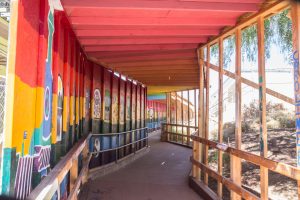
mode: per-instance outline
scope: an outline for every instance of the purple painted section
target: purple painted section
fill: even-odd
[[[46,169],[50,166],[50,156],[51,150],[50,146],[37,146],[35,147],[34,147],[36,154],[34,156],[34,166],[33,170],[36,172],[40,172]]]
[[[15,185],[14,190],[15,188],[15,197],[18,199],[24,199],[28,196],[31,191],[31,184],[33,165],[33,157],[27,156],[29,157],[22,157],[19,159],[16,176]]]

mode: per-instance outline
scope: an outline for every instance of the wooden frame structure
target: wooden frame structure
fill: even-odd
[[[203,95],[205,90],[206,97],[204,106],[202,97],[199,102],[200,107],[199,114],[199,131],[192,136],[193,144],[193,157],[190,158],[193,165],[192,177],[195,181],[202,182],[208,186],[208,175],[218,181],[217,195],[222,199],[222,185],[226,186],[231,191],[231,199],[259,199],[259,197],[245,189],[241,185],[241,159],[254,164],[260,166],[260,184],[261,190],[260,199],[268,199],[268,171],[271,170],[282,175],[287,176],[298,181],[298,199],[300,199],[299,180],[300,168],[292,166],[279,162],[274,161],[266,158],[268,150],[267,141],[266,110],[266,98],[267,94],[292,105],[296,102],[296,117],[299,118],[298,111],[298,101],[266,87],[265,69],[264,30],[264,19],[274,14],[286,9],[291,8],[293,27],[294,61],[295,84],[298,83],[299,75],[299,68],[295,66],[299,66],[300,31],[299,27],[300,11],[300,6],[296,4],[292,4],[288,1],[278,1],[273,4],[226,31],[222,34],[212,39],[206,44],[198,48],[198,58],[200,74],[199,93]],[[241,123],[242,119],[241,104],[242,95],[241,88],[242,83],[259,90],[259,97],[260,139],[260,156],[241,150],[241,140],[242,128]],[[257,23],[258,53],[258,84],[241,76],[241,30],[250,26]],[[223,77],[225,76],[235,80],[235,146],[231,147],[221,148],[223,136]],[[218,104],[218,142],[209,140],[209,121],[210,73],[211,69],[219,74],[218,83],[219,87]],[[223,40],[234,35],[235,37],[235,73],[228,70],[223,69]],[[209,147],[218,150],[218,169],[216,172],[208,166],[208,151]],[[222,176],[222,157],[224,151],[230,155],[230,179]],[[219,45],[219,66],[212,64],[210,58],[210,47],[218,43]],[[297,139],[300,129],[300,125],[297,120],[296,126],[297,130]],[[300,151],[297,144],[297,157],[299,160]],[[296,86],[295,91],[296,99],[299,92]],[[201,170],[204,175],[203,180],[199,175]],[[204,51],[206,51],[206,60],[203,55]],[[203,148],[198,144],[204,144]],[[201,189],[207,190],[207,187]]]
[[[167,93],[166,97],[167,107],[167,123],[162,123],[162,141],[166,141],[186,146],[190,147],[192,146],[191,139],[191,133],[195,131],[198,127],[197,114],[196,108],[197,100],[196,102],[197,89],[192,90],[183,90],[175,92],[171,92]],[[193,92],[193,95],[189,94]],[[178,116],[179,113],[182,116]],[[192,120],[194,122],[191,124]]]

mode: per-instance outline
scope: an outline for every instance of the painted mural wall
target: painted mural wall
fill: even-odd
[[[151,130],[159,129],[162,122],[166,122],[166,106],[167,108],[166,100],[164,99],[153,99],[149,100],[148,98],[147,103],[147,115],[146,126]]]
[[[52,4],[52,0],[18,0],[12,2],[10,44],[8,63],[8,68],[5,125],[1,173],[6,175],[1,178],[1,194],[13,196],[19,199],[24,199],[40,182],[59,161],[74,145],[77,141],[90,133],[99,134],[123,131],[144,126],[146,97],[146,87],[127,79],[111,71],[88,60],[80,46],[78,41],[64,13]],[[56,186],[57,191],[51,199],[67,199],[70,178],[68,173],[61,184]],[[97,143],[103,148],[112,148],[116,142],[114,138],[107,138]],[[92,168],[110,160],[114,155],[108,154],[107,158],[92,158]],[[131,138],[123,137],[123,143],[129,143]],[[125,150],[122,155],[128,154],[131,150]]]

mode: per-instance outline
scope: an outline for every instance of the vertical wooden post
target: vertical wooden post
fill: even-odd
[[[200,148],[200,143],[198,142],[193,141],[193,155],[195,160],[199,161],[200,150],[199,146]],[[193,166],[194,178],[195,176],[196,180],[200,180],[200,174],[201,176],[200,170],[201,169],[195,166]],[[195,120],[195,127],[197,124],[197,118],[196,113],[197,115],[196,109],[197,105],[196,107],[197,100],[196,102],[196,88],[194,91],[194,106],[195,110],[194,114]],[[199,137],[199,133],[198,131],[198,135]]]
[[[199,135],[200,137],[204,137],[203,126],[204,126],[203,122],[204,114],[204,61],[203,63],[204,55],[203,48],[201,48],[199,53],[199,50],[198,53],[199,71],[199,100],[198,107],[199,105],[198,116],[198,129]],[[203,157],[204,146],[203,144],[199,144],[199,159],[202,164],[203,162],[203,161],[204,155]]]
[[[296,143],[297,163],[297,167],[300,168],[300,83],[300,78],[299,73],[300,75],[299,66],[299,60],[300,52],[299,54],[300,48],[300,29],[299,25],[300,21],[300,4],[298,3],[293,3],[292,5],[291,14],[292,18],[293,42],[293,59],[294,71],[295,101],[296,122]],[[298,199],[300,199],[300,181],[297,181],[298,185]]]
[[[177,92],[175,92],[175,118],[176,124],[175,122],[176,126],[176,135],[178,132],[178,126],[177,128],[178,122],[177,109],[178,99]],[[175,141],[178,142],[178,137],[179,136],[175,135]]]
[[[168,108],[167,113],[168,111],[168,117],[167,122],[170,123],[171,123],[171,95],[172,94],[168,93]]]
[[[223,40],[221,37],[219,40],[219,90],[218,109],[218,142],[221,143],[223,142]],[[223,169],[222,171],[223,165],[223,152],[219,150],[218,151],[218,172],[221,176],[223,171]],[[219,180],[218,182],[218,196],[221,197],[222,197],[222,184]]]
[[[74,188],[78,175],[78,158],[75,158],[72,162],[72,166],[70,170],[70,191]]]
[[[183,113],[184,115],[183,108],[184,110],[183,103],[183,99],[184,101],[183,95],[183,91],[181,91],[181,116],[182,124],[181,122],[182,126],[182,131],[181,129],[182,135],[182,139],[181,137],[182,141],[182,144],[184,144],[184,136],[183,138],[184,133],[184,129],[183,124],[184,126],[183,120],[184,122],[184,118]]]
[[[241,124],[241,92],[241,33],[240,29],[237,29],[235,35],[235,45],[236,51],[235,70],[236,75],[235,90],[235,121],[236,119],[235,128],[235,148],[240,149],[241,149],[241,131],[242,133]],[[231,154],[230,159],[231,163],[230,170],[231,179],[232,179],[234,183],[240,186],[241,184],[241,159]],[[231,192],[231,199],[234,200],[240,200],[241,198],[239,195],[232,191]]]
[[[210,79],[210,68],[209,70],[210,62],[210,45],[208,45],[207,48],[207,57],[206,74],[206,98],[205,113],[206,111],[205,118],[205,139],[208,139],[209,137],[209,103]],[[204,163],[207,167],[208,163],[208,145],[205,145],[204,158]],[[204,178],[204,183],[207,184],[208,184],[208,175],[206,172]]]
[[[260,124],[260,154],[263,158],[267,156],[267,137],[266,116],[266,89],[265,68],[265,61],[264,56],[265,58],[264,43],[264,18],[259,16],[258,21],[257,27],[258,39],[258,61],[259,83],[259,102]],[[260,167],[261,189],[261,198],[264,199],[268,199],[268,169],[264,167]]]
[[[195,126],[197,126],[197,105],[196,107],[197,100],[196,102],[197,95],[196,88],[194,91],[194,100],[195,110],[195,114],[194,112],[195,118],[194,117],[195,120]]]
[[[189,94],[190,90],[186,91],[188,92],[188,97],[187,95],[188,99],[188,109],[187,107],[188,111],[188,121],[187,136],[187,145],[190,146],[190,95]]]

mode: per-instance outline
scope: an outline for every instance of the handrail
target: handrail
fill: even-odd
[[[78,172],[78,157],[81,152],[85,151],[84,149],[87,147],[87,142],[91,136],[89,135],[78,141],[64,157],[58,163],[50,172],[29,195],[27,199],[51,199],[56,192],[60,190],[60,185],[66,176],[69,171],[73,171],[77,173],[70,173],[70,180],[71,190],[79,185],[83,181],[84,175],[82,175],[77,179]],[[90,157],[88,155],[86,151],[84,156],[87,161],[84,165],[82,169],[86,169],[88,166]]]
[[[300,170],[296,167],[280,162],[279,162],[263,157],[238,149],[228,146],[222,143],[215,142],[195,135],[192,135],[191,137],[193,141],[199,142],[208,146],[219,150],[235,156],[257,165],[259,165],[267,168],[275,172],[291,178],[295,180],[300,180]]]
[[[198,136],[197,131],[191,135],[191,139],[195,142],[198,142],[202,144],[226,153],[252,163],[259,166],[264,167],[276,173],[280,174],[298,181],[300,180],[300,169],[291,165],[276,161],[248,152],[229,146],[223,143],[220,143],[209,140],[202,137]],[[193,165],[199,168],[204,172],[208,174],[214,178],[220,181],[231,190],[236,192],[244,198],[246,198],[250,195],[252,199],[256,199],[253,193],[249,194],[249,192],[245,193],[245,192],[241,186],[237,186],[235,182],[230,179],[228,179],[212,169],[208,166],[206,164],[202,163],[196,158],[191,157],[191,161]]]
[[[119,135],[132,132],[141,130],[148,129],[148,127],[143,127],[145,128],[141,128],[128,131],[116,133],[109,133],[101,134],[103,133],[99,134],[89,134],[92,136],[106,136]]]
[[[135,134],[139,131],[143,130],[147,130],[145,132],[145,137],[141,139],[137,140],[134,141],[127,144],[121,145],[120,147],[119,143],[119,139],[121,139],[118,137],[117,142],[118,140],[118,146],[113,148],[106,149],[97,151],[92,151],[88,152],[91,154],[95,154],[107,152],[112,151],[116,151],[125,147],[130,146],[137,143],[148,139],[149,138],[148,133],[148,127],[143,127],[145,128],[141,128],[129,131],[118,133],[114,133],[110,135],[108,134],[91,134],[91,136],[90,140],[91,140],[93,136],[102,137],[112,136],[120,136],[122,134],[134,133],[134,136],[136,136]],[[148,144],[147,145],[148,147]]]
[[[175,126],[179,126],[183,127],[192,128],[198,129],[198,126],[185,125],[181,124],[167,123],[162,123],[162,125]]]
[[[191,138],[191,134],[198,130],[198,127],[196,126],[185,125],[181,124],[163,123],[162,124],[162,135],[161,140],[164,141],[181,145],[189,147],[192,147]],[[181,133],[178,133],[177,128],[180,127],[182,128]],[[176,127],[176,131],[175,133],[172,129],[172,127]],[[184,128],[188,129],[187,130],[186,134],[184,134]],[[191,133],[191,129],[195,129],[195,131]],[[182,138],[180,140],[180,142],[178,138]],[[171,126],[171,130],[170,128]],[[171,137],[172,136],[174,137]]]
[[[86,181],[88,176],[89,168],[90,161],[95,153],[104,153],[110,151],[116,151],[116,159],[118,159],[118,150],[131,145],[135,147],[135,143],[147,140],[146,147],[148,147],[148,127],[118,133],[102,134],[90,134],[79,140],[71,149],[55,166],[49,173],[30,194],[27,198],[30,199],[51,199],[54,195],[58,195],[60,192],[60,186],[69,172],[70,179],[70,185],[68,199],[77,199],[78,191],[79,187]],[[133,136],[141,131],[145,131],[145,137],[120,146],[118,142],[118,146],[113,148],[102,150],[98,152],[89,152],[89,143],[93,137],[115,137],[120,138],[120,136],[126,134],[133,133]],[[78,159],[80,154],[84,155],[83,156],[82,163],[83,163],[81,169],[78,169]],[[134,154],[136,149],[134,148]],[[136,139],[136,137],[133,138]]]

